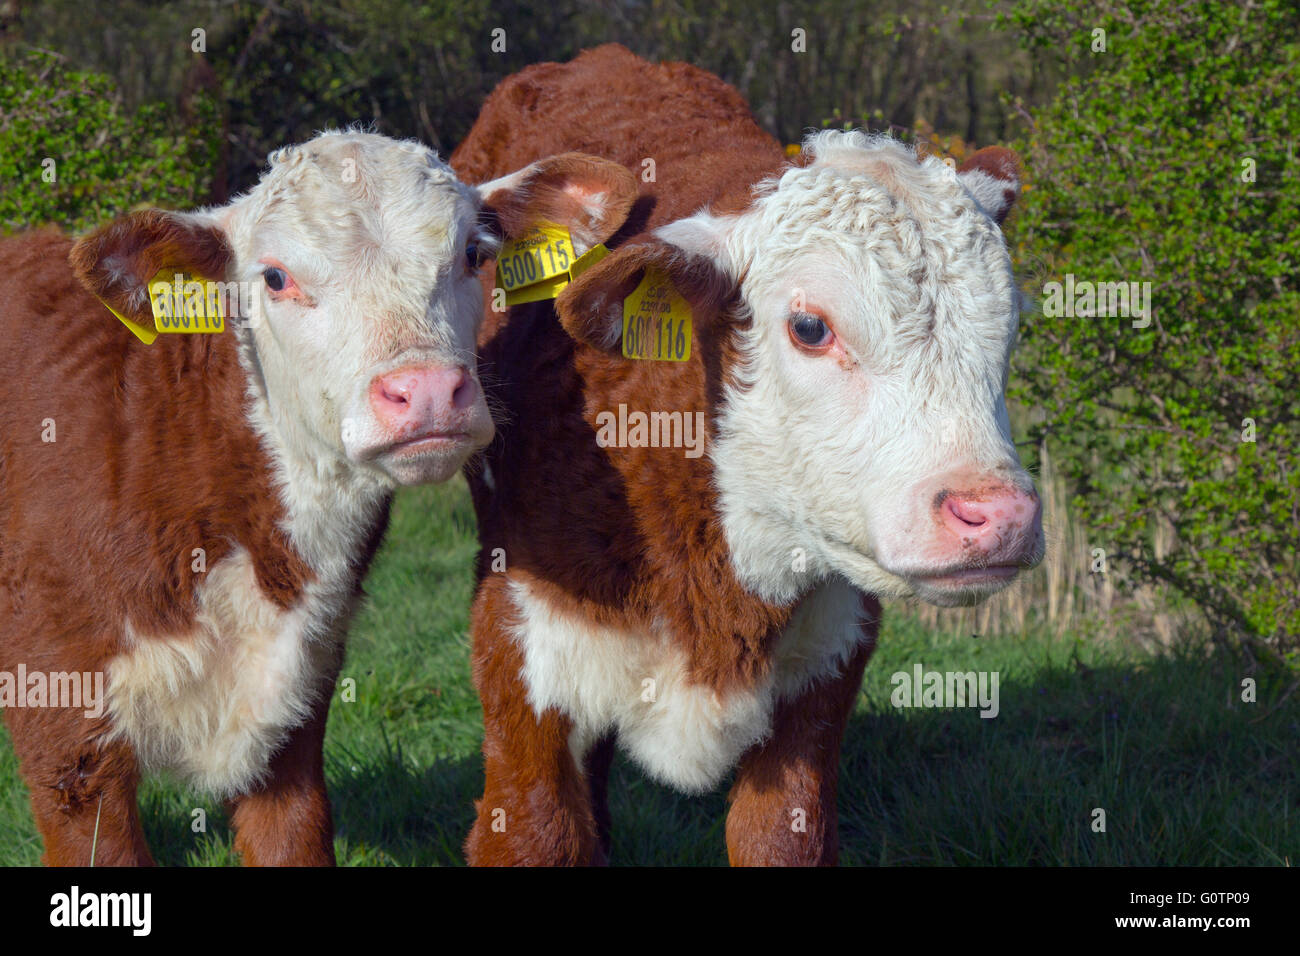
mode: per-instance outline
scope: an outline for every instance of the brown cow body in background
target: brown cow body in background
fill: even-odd
[[[684,64],[649,64],[619,46],[604,46],[565,64],[537,64],[502,82],[450,162],[467,182],[481,182],[550,153],[574,149],[615,161],[638,175],[640,191],[626,220],[601,221],[612,253],[550,301],[487,316],[481,347],[486,389],[505,412],[481,468],[468,468],[480,529],[479,585],[473,610],[474,674],[484,707],[486,786],[466,849],[471,864],[586,863],[606,860],[610,838],[605,779],[616,743],[655,777],[690,793],[708,789],[735,769],[726,839],[733,864],[828,864],[837,860],[836,789],[840,742],[877,630],[880,595],[916,594],[940,604],[979,599],[1042,554],[1036,498],[1001,425],[1001,376],[1015,325],[1014,290],[997,225],[1017,187],[1006,151],[987,151],[958,177],[891,144],[839,132],[810,140],[812,159],[794,165],[754,121],[740,94],[713,75]],[[620,354],[622,305],[649,268],[665,274],[692,308],[688,361],[635,361]],[[898,412],[919,440],[940,430],[933,413],[966,404],[948,451],[921,448],[891,475],[872,449],[900,441],[871,405],[930,375],[939,389],[976,384],[976,398],[940,393],[927,412]],[[883,365],[867,384],[871,318],[855,310],[883,286],[879,313],[904,330],[927,323],[949,342],[944,358],[899,354],[898,373]],[[706,455],[603,433],[613,415],[672,413],[703,423]],[[900,208],[914,214],[915,232],[955,230],[953,262],[914,267],[906,258],[922,249]],[[901,527],[872,515],[873,486],[903,495]],[[948,288],[979,312],[969,331],[951,327]],[[824,422],[807,413],[825,398]]]

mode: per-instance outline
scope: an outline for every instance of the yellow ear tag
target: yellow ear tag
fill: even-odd
[[[648,268],[641,283],[623,302],[622,354],[626,358],[657,361],[687,361],[691,354],[692,314],[688,304],[677,291],[668,277],[656,269]]]
[[[510,306],[556,298],[567,285],[610,253],[608,248],[599,243],[580,256],[576,256],[568,228],[550,223],[541,223],[520,239],[508,241],[503,245],[497,257],[496,286],[505,291],[505,305]]]
[[[156,333],[215,333],[224,331],[224,317],[222,307],[220,286],[217,282],[197,278],[172,270],[162,270],[149,284],[149,295]]]
[[[569,270],[576,258],[568,229],[552,223],[540,223],[520,238],[505,242],[497,257],[497,285],[509,294],[517,290],[544,282],[562,276],[567,280]]]
[[[101,299],[106,308],[138,338],[146,345],[151,345],[157,337],[157,333],[153,330],[139,324],[128,318]]]

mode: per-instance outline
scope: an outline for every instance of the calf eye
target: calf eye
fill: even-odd
[[[820,317],[809,313],[799,312],[793,314],[790,319],[789,326],[792,337],[800,344],[809,347],[819,347],[829,344],[831,337],[830,329]]]
[[[269,267],[264,270],[263,275],[268,288],[275,292],[283,291],[286,286],[288,281],[287,274],[281,269],[274,267]]]
[[[465,249],[466,264],[469,271],[472,272],[476,271],[481,264],[478,245],[474,242],[469,242]]]

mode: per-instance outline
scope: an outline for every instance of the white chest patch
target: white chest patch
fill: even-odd
[[[196,787],[225,797],[247,791],[266,772],[268,761],[289,730],[302,724],[310,713],[322,676],[341,654],[341,637],[328,624],[339,616],[338,601],[320,597],[310,586],[297,606],[287,612],[266,599],[258,587],[250,555],[241,548],[209,570],[199,590],[200,609],[194,630],[180,635],[138,635],[128,627],[127,649],[108,665],[108,706],[113,734],[123,736],[132,745],[144,769],[169,769]]]
[[[523,674],[532,707],[539,714],[554,707],[575,722],[570,744],[579,767],[590,744],[614,729],[620,744],[650,775],[685,792],[701,792],[715,787],[747,749],[770,735],[773,707],[778,699],[795,696],[814,680],[839,672],[862,640],[860,595],[843,582],[826,583],[804,599],[781,637],[770,674],[757,685],[721,697],[710,688],[687,682],[687,660],[664,633],[635,633],[596,626],[584,618],[561,614],[519,581],[511,581],[511,594],[522,621],[514,635],[525,656]]]

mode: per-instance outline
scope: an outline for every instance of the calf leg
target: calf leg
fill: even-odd
[[[38,710],[6,710],[6,716],[23,777],[28,787],[35,821],[44,844],[43,862],[50,866],[128,866],[153,864],[140,823],[137,802],[139,771],[134,751],[123,742],[104,742],[105,724],[90,720],[76,709],[42,709]]]
[[[576,764],[569,744],[572,722],[554,709],[535,714],[521,681],[523,658],[517,645],[501,624],[510,608],[492,586],[482,588],[474,610],[474,674],[484,711],[485,788],[483,798],[475,803],[477,815],[464,849],[469,865],[586,865],[600,861],[598,832],[587,778]]]
[[[725,833],[731,865],[836,865],[838,854],[836,791],[841,738],[873,646],[863,643],[838,675],[816,681],[801,696],[777,702],[772,736],[743,755],[731,793]]]
[[[251,866],[333,866],[335,862],[331,808],[326,788],[323,760],[323,744],[326,722],[333,685],[332,680],[309,720],[294,731],[271,760],[267,783],[234,799],[231,820],[236,832],[235,845],[245,864]]]
[[[493,721],[491,729],[485,727],[485,786],[483,798],[475,803],[477,816],[464,848],[471,866],[508,866],[587,865],[602,862],[598,834],[586,783],[567,748],[568,719],[549,711],[540,719],[514,723],[507,733],[504,722]]]

